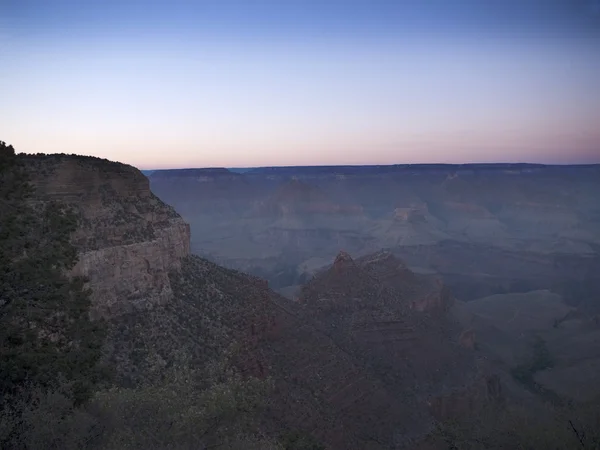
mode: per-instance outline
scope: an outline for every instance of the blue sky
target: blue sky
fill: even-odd
[[[130,163],[141,168],[310,164],[383,164],[387,163],[524,161],[556,163],[600,162],[600,3],[593,0],[395,0],[319,0],[121,1],[1,0],[0,11],[0,138],[24,152],[60,152],[89,154]]]

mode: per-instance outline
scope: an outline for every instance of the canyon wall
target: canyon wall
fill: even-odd
[[[168,275],[169,271],[180,267],[181,259],[190,253],[190,228],[175,211],[150,192],[148,180],[140,171],[130,166],[97,158],[66,155],[27,156],[26,163],[35,192],[33,200],[41,204],[57,201],[70,207],[77,217],[79,225],[71,240],[79,252],[79,259],[72,271],[72,276],[85,276],[94,287],[92,295],[92,316],[105,317],[126,313],[138,308],[149,308],[169,301],[173,295]]]

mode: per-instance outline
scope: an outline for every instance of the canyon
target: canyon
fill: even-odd
[[[459,342],[461,327],[448,313],[453,297],[440,280],[414,273],[388,252],[356,260],[342,251],[327,269],[305,286],[299,301],[291,301],[270,289],[267,281],[225,268],[190,254],[190,230],[184,221],[168,206],[151,193],[148,180],[135,168],[103,160],[63,155],[25,157],[25,165],[34,189],[33,205],[58,201],[73,211],[80,224],[70,238],[79,255],[70,276],[83,276],[91,292],[91,317],[109,324],[102,359],[116,369],[117,382],[129,387],[159,379],[162,373],[182,358],[198,368],[235,343],[238,347],[235,365],[245,376],[274,379],[275,391],[264,419],[268,429],[297,429],[334,449],[384,448],[414,445],[434,431],[436,421],[471,414],[479,408],[500,401],[497,375],[484,367],[480,358]],[[457,409],[445,407],[451,397],[474,398]],[[320,215],[331,207],[325,202],[306,206]],[[336,298],[334,305],[324,309],[321,297]],[[335,214],[356,214],[355,210],[336,209]]]
[[[462,381],[474,373],[491,377],[483,399],[501,391],[502,400],[520,404],[586,402],[599,398],[594,383],[600,358],[597,349],[600,288],[600,166],[554,166],[510,164],[470,165],[260,168],[238,173],[224,169],[209,174],[202,169],[153,171],[149,176],[151,189],[178,209],[191,225],[191,251],[224,265],[266,278],[275,291],[308,311],[311,320],[343,349],[362,358],[379,375],[410,373],[401,361],[410,360],[415,379],[425,380],[437,369],[448,375],[450,385],[453,363]],[[434,411],[448,413],[478,403],[458,387],[450,394],[426,401]],[[517,371],[529,367],[532,351],[542,340],[552,358],[545,366],[520,376]],[[456,347],[444,348],[451,342],[478,355],[468,364]],[[438,310],[438,319],[422,319]],[[412,398],[400,389],[402,398]],[[428,368],[418,372],[419,363]]]
[[[67,275],[82,279],[90,290],[90,318],[106,328],[100,361],[112,370],[114,387],[139,390],[162,383],[166,374],[186,366],[205,387],[215,366],[231,359],[230,374],[271,383],[266,407],[255,413],[253,431],[276,439],[292,431],[332,449],[446,449],[452,424],[468,424],[462,435],[452,434],[452,440],[471,439],[484,428],[498,448],[507,445],[498,418],[525,405],[528,414],[595,400],[600,326],[595,311],[593,275],[595,271],[597,167],[568,169],[507,167],[478,168],[486,175],[464,185],[472,170],[441,166],[421,168],[274,168],[241,175],[222,168],[156,172],[147,177],[131,166],[95,158],[66,155],[18,155],[32,186],[31,208],[59,207],[72,212],[77,224],[69,239],[78,255]],[[563,180],[560,199],[543,191],[531,175]],[[552,356],[552,364],[527,364],[533,350]],[[580,292],[570,292],[569,285],[588,282]],[[489,183],[506,189],[496,192]],[[506,177],[518,177],[507,185]]]
[[[248,272],[267,279],[272,287],[290,298],[318,271],[330,263],[341,249],[357,257],[384,250],[392,252],[417,272],[438,274],[460,300],[467,301],[499,293],[550,289],[560,294],[572,305],[581,305],[598,312],[600,256],[600,166],[550,166],[527,164],[488,164],[442,165],[295,167],[256,168],[240,173],[223,169],[156,170],[148,175],[152,191],[175,208],[191,226],[191,251],[229,267]]]

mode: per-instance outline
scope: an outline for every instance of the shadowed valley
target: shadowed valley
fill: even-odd
[[[597,200],[600,190],[600,166],[552,166],[517,164],[475,164],[471,165],[434,165],[303,167],[260,168],[238,173],[222,169],[154,170],[149,176],[152,191],[176,209],[192,227],[192,252],[225,265],[266,278],[272,287],[290,297],[317,271],[331,262],[342,248],[356,257],[383,250],[390,251],[420,273],[438,273],[459,299],[467,301],[494,294],[549,289],[562,295],[569,304],[597,312],[600,287],[596,274],[600,271],[600,207]]]

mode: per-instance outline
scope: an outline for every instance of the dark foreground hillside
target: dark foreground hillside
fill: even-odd
[[[554,405],[526,387],[478,348],[476,334],[453,315],[455,299],[441,281],[414,273],[388,252],[355,259],[343,253],[301,290],[300,302],[293,302],[272,291],[264,280],[220,266],[190,254],[189,228],[174,210],[157,199],[149,190],[148,180],[135,168],[104,160],[67,155],[37,156],[15,155],[11,146],[0,145],[0,449],[309,449],[582,448],[571,424],[582,434],[585,448],[595,448],[595,406],[587,401]]]
[[[51,188],[41,193],[34,188],[46,179],[61,179],[61,163],[81,165],[80,170],[94,170],[105,182],[118,166],[105,161],[65,156],[47,157],[15,156],[12,148],[2,143],[0,158],[2,200],[0,204],[0,254],[2,270],[0,274],[0,384],[2,401],[0,405],[0,447],[4,449],[147,448],[206,448],[217,444],[222,448],[276,448],[277,434],[272,439],[262,436],[255,412],[267,399],[269,380],[237,376],[227,349],[235,356],[234,340],[209,306],[202,310],[171,295],[172,302],[161,304],[166,298],[151,295],[152,285],[136,285],[146,279],[143,273],[127,277],[122,268],[133,261],[108,261],[119,269],[116,274],[99,274],[92,269],[85,276],[73,276],[86,271],[77,266],[95,251],[105,251],[104,256],[114,254],[116,246],[106,231],[118,227],[118,223],[103,223],[120,214],[119,205],[106,205],[116,213],[92,221],[76,192],[71,198],[68,191],[49,199]],[[116,284],[124,280],[134,284],[130,286],[116,286],[118,294],[131,288],[138,297],[116,299],[136,306],[112,308],[117,313],[107,313],[103,298],[94,295],[95,288],[110,293],[106,283]],[[152,239],[143,233],[115,238],[126,239],[122,249]],[[158,269],[150,279],[161,284]],[[129,213],[144,217],[137,210],[129,209]],[[47,174],[37,170],[42,165]],[[88,243],[99,241],[95,248]]]

